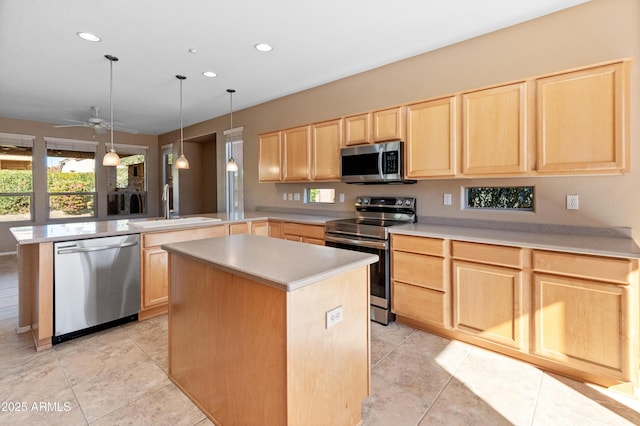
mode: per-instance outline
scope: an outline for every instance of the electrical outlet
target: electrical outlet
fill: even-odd
[[[299,193],[294,193],[294,201],[300,201],[301,199],[301,194]]]
[[[452,204],[452,200],[451,195],[450,193],[445,193],[443,196],[443,204],[446,205],[450,205]]]
[[[282,193],[282,197],[283,201],[287,201],[287,193]]]
[[[579,208],[579,199],[578,195],[567,195],[566,198],[566,209],[571,210],[578,210]]]
[[[327,329],[343,321],[343,309],[342,305],[341,305],[331,310],[326,312],[325,317],[325,326]]]
[[[287,195],[287,199],[290,201],[294,200],[293,199],[293,195],[292,193],[288,193]]]
[[[345,195],[344,193],[340,193],[339,196],[339,202],[341,203],[345,202]]]

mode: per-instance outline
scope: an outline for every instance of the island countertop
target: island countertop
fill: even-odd
[[[168,252],[182,255],[208,263],[222,270],[287,291],[293,291],[319,281],[345,272],[351,269],[378,261],[378,256],[359,252],[248,234],[241,234],[224,237],[213,238],[163,245],[162,248]]]

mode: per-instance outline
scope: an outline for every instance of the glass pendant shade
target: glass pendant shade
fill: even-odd
[[[189,169],[189,163],[187,159],[184,155],[185,154],[181,154],[177,159],[175,165],[177,169]]]
[[[115,151],[114,149],[110,149],[108,153],[107,152],[103,158],[103,166],[118,166],[120,163],[120,159],[118,155]]]
[[[227,165],[226,170],[229,172],[237,172],[238,170],[238,166],[233,157],[231,157],[228,162]]]

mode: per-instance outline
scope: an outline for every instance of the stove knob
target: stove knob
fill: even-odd
[[[408,200],[404,200],[406,201],[404,202],[406,206],[410,206],[411,204],[412,203],[410,199],[406,199]]]
[[[365,198],[363,201],[364,204],[369,204],[370,201],[369,198]]]
[[[396,205],[401,206],[403,203],[402,199],[397,199],[396,201]]]
[[[362,199],[361,198],[357,198],[356,202],[357,204],[361,204],[362,203]]]

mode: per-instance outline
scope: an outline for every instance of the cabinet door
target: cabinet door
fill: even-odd
[[[537,107],[538,171],[553,173],[583,173],[623,171],[628,170],[628,79],[625,63],[611,65],[554,76],[537,80]]]
[[[344,143],[347,146],[371,143],[370,130],[371,124],[370,126],[371,113],[366,113],[348,117],[344,119],[345,132]]]
[[[471,175],[484,175],[517,174],[527,171],[526,114],[526,82],[462,94],[463,108],[463,173]]]
[[[264,134],[259,136],[259,181],[261,182],[282,181],[281,170],[281,132],[271,132],[273,133]]]
[[[336,181],[340,181],[340,150],[343,138],[342,121],[343,120],[339,119],[312,125],[312,180]]]
[[[393,272],[393,279],[418,286],[444,291],[444,267],[445,261],[442,257],[429,256],[415,253],[411,253],[394,250],[392,254]]]
[[[477,337],[517,349],[526,349],[525,317],[526,313],[522,285],[521,271],[509,268],[458,261],[453,261],[453,325],[456,330],[474,335]]]
[[[252,222],[251,223],[251,233],[256,235],[269,236],[269,229],[267,221],[254,221]]]
[[[432,290],[400,282],[392,281],[392,310],[395,314],[422,322],[434,324],[441,327],[445,327],[445,304],[444,302],[445,294],[439,291]]]
[[[282,238],[282,222],[276,221],[271,221],[271,219],[268,223],[268,235],[271,237],[278,238]]]
[[[310,126],[303,126],[296,128],[290,129],[283,131],[282,144],[283,142],[283,181],[308,181],[310,178]]]
[[[156,306],[166,304],[168,300],[168,253],[159,247],[143,248],[143,285],[141,286],[142,292],[142,310]]]
[[[372,119],[373,141],[376,142],[380,142],[394,140],[404,140],[405,128],[405,107],[398,107],[372,112]]]
[[[425,178],[439,176],[451,176],[455,175],[456,149],[456,97],[449,97],[441,99],[411,105],[407,107],[407,135],[406,139],[407,177],[412,178]]]
[[[629,291],[627,287],[593,281],[575,279],[544,274],[534,274],[535,341],[534,354],[545,357],[582,370],[616,375],[625,380],[630,380],[630,339],[626,339],[630,325],[626,319],[629,315]]]
[[[229,224],[229,235],[245,234],[249,233],[249,223],[247,222],[238,222],[240,223],[235,223]]]

